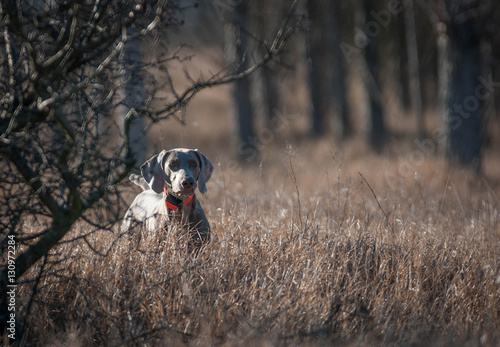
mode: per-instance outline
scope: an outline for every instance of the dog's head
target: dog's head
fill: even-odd
[[[181,198],[192,195],[197,187],[201,193],[207,192],[206,182],[208,182],[214,169],[213,166],[206,156],[196,149],[182,149],[165,150],[154,156],[145,162],[141,167],[141,174],[151,189],[157,193],[161,193],[165,187],[171,193],[179,198]]]

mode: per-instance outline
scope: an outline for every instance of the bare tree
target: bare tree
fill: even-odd
[[[2,258],[2,271],[0,275],[0,331],[4,331],[7,311],[7,284],[16,282],[70,232],[78,220],[89,225],[88,233],[71,236],[84,240],[96,230],[109,229],[120,219],[124,205],[120,198],[120,185],[137,163],[133,147],[132,129],[135,120],[142,118],[153,124],[167,119],[182,108],[202,89],[243,79],[278,55],[295,27],[289,23],[293,16],[289,13],[264,56],[246,69],[224,70],[205,81],[196,81],[181,93],[176,92],[172,86],[163,82],[169,76],[158,76],[142,66],[141,78],[148,80],[144,85],[144,101],[157,98],[158,104],[154,107],[147,103],[130,102],[126,116],[120,125],[110,121],[124,102],[122,92],[131,80],[124,77],[123,71],[130,62],[121,58],[126,51],[127,45],[152,35],[161,36],[164,31],[181,22],[178,18],[180,11],[175,2],[158,1],[98,0],[86,1],[47,2],[43,8],[34,7],[32,2],[9,1],[0,3],[0,161],[0,222],[2,255],[10,239],[15,239],[17,250],[14,274],[8,271],[7,260]],[[178,50],[159,51],[156,58],[157,64],[174,59],[180,59]],[[159,100],[158,91],[170,86],[171,98]],[[110,146],[110,137],[120,138],[122,145]]]

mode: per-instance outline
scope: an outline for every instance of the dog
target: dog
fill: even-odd
[[[177,148],[179,149],[165,150],[147,160],[140,168],[142,176],[132,174],[129,179],[144,190],[136,196],[126,213],[122,227],[125,231],[136,225],[142,225],[146,231],[153,232],[173,223],[179,223],[182,228],[189,230],[190,236],[189,249],[197,249],[210,241],[210,226],[203,209],[195,194],[197,188],[203,195],[207,190],[206,184],[211,178],[214,168],[208,158],[196,149]]]

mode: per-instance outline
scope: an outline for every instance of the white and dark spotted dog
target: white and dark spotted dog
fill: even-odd
[[[195,195],[196,187],[202,194],[207,191],[206,185],[215,169],[207,157],[197,150],[179,148],[161,152],[148,160],[141,166],[141,175],[131,175],[130,180],[143,188],[144,191],[137,195],[127,212],[124,219],[123,228],[127,230],[133,225],[140,224],[148,231],[155,231],[175,221],[180,223],[183,227],[188,229],[191,235],[190,248],[197,248],[202,244],[210,240],[210,226],[203,209]]]

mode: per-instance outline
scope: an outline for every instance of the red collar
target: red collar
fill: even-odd
[[[180,208],[189,204],[195,195],[196,194],[194,194],[189,197],[184,201],[178,198],[171,194],[167,193],[166,189],[164,189],[166,207],[174,211],[178,211],[179,209]]]

